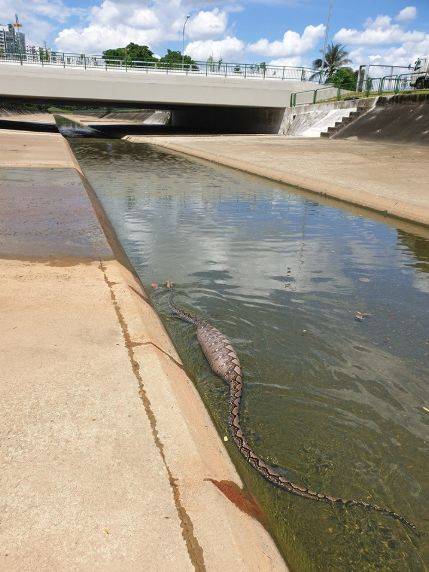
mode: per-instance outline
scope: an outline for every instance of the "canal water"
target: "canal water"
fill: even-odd
[[[227,387],[211,372],[201,352],[192,327],[169,317],[167,290],[152,287],[171,279],[176,285],[177,302],[189,311],[207,318],[231,339],[243,365],[245,384],[242,424],[254,449],[271,464],[284,468],[291,480],[328,494],[374,502],[406,515],[423,534],[419,537],[391,518],[359,508],[340,508],[292,496],[268,484],[243,461],[230,439],[226,444],[247,488],[255,495],[265,514],[265,523],[292,570],[414,570],[427,570],[429,559],[428,539],[429,491],[428,481],[429,371],[429,241],[345,209],[307,197],[288,187],[149,146],[104,139],[72,139],[71,144],[79,162],[106,211],[128,255],[157,308],[222,437],[227,434]]]

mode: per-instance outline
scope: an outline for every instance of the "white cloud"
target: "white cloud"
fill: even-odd
[[[126,25],[136,29],[144,29],[157,28],[160,23],[155,10],[134,3],[133,1],[103,0],[100,6],[96,6],[91,9],[90,18],[91,24],[98,25],[103,25],[113,27]]]
[[[285,66],[298,67],[302,65],[303,65],[303,60],[302,56],[294,56],[292,57],[275,59],[268,61],[269,65],[278,66]]]
[[[174,8],[178,0],[168,0],[162,4],[159,2],[150,7],[134,0],[103,0],[100,4],[92,8],[89,15],[89,21],[86,26],[66,28],[59,32],[55,40],[56,45],[60,50],[99,53],[108,48],[124,46],[131,42],[147,45],[153,45],[165,40],[172,40],[178,35],[173,26],[178,13]]]
[[[413,42],[415,43],[423,41],[425,37],[425,33],[416,30],[412,31],[406,31],[397,24],[393,24],[391,18],[387,16],[379,16],[374,20],[369,19],[366,23],[364,30],[342,28],[334,35],[334,40],[338,42],[350,45],[392,45],[407,42]]]
[[[196,39],[219,36],[226,32],[227,24],[227,13],[216,8],[211,11],[200,11],[190,20],[187,31],[188,38]]]
[[[188,44],[184,52],[196,60],[207,60],[210,56],[215,60],[221,59],[225,61],[232,60],[236,60],[240,61],[244,58],[242,57],[245,45],[242,41],[235,37],[228,36],[221,40],[201,40],[192,42]]]
[[[315,48],[320,40],[323,36],[325,31],[325,27],[322,23],[317,26],[310,25],[306,27],[301,35],[295,31],[289,30],[285,32],[282,40],[271,42],[264,38],[248,46],[249,51],[254,53],[276,58],[281,58],[301,55]]]
[[[60,22],[64,22],[72,15],[79,12],[82,13],[83,11],[79,9],[73,9],[65,5],[62,1],[58,0],[35,0],[31,5],[31,12],[38,16]]]
[[[249,45],[232,32],[234,25],[230,26],[228,20],[231,14],[243,10],[244,2],[236,3],[230,0],[130,0],[99,0],[98,4],[91,9],[85,25],[81,26],[66,27],[59,32],[55,40],[56,45],[61,51],[99,53],[108,48],[123,46],[130,42],[145,44],[154,49],[169,42],[181,43],[183,24],[187,14],[191,13],[191,18],[186,27],[186,38],[188,42],[186,53],[195,59],[206,59],[211,56],[218,59],[242,61],[256,58],[255,54],[266,60],[270,58],[287,62],[283,65],[293,65],[293,62],[301,63],[303,56],[316,47],[324,33],[324,25],[314,26],[309,24],[301,34],[291,30],[286,31],[282,39],[278,41],[270,41],[264,38]],[[271,2],[283,3],[282,0],[267,0]],[[251,0],[258,3],[263,0]]]
[[[152,10],[143,8],[138,8],[126,19],[126,23],[131,26],[134,26],[140,28],[155,28],[159,26],[159,20],[156,14]]]
[[[0,19],[1,23],[5,24],[15,20],[15,13],[18,13],[20,21],[24,25],[22,30],[26,35],[29,43],[43,44],[44,40],[48,39],[53,30],[60,24],[65,22],[71,16],[82,16],[84,11],[80,8],[69,7],[61,0],[0,0]]]
[[[113,47],[123,46],[131,42],[133,42],[143,45],[150,45],[159,40],[159,35],[157,30],[151,29],[147,30],[143,29],[139,30],[128,26],[122,25],[114,27],[94,24],[80,29],[71,28],[62,30],[58,35],[56,39],[56,43],[62,51],[98,54],[104,50]]]
[[[349,55],[355,64],[366,63],[409,66],[420,56],[426,54],[429,50],[429,34],[418,30],[409,30],[402,25],[394,22],[390,16],[380,15],[373,19],[368,19],[365,23],[363,29],[343,28],[334,35],[334,40],[342,43],[353,48]],[[411,19],[412,15],[417,13],[413,7],[408,7],[401,10],[395,19],[404,22]]]
[[[74,27],[66,28],[59,32],[55,41],[60,50],[79,51],[87,50],[98,53],[107,48],[123,46],[130,42],[149,44],[152,48],[158,44],[169,41],[180,41],[182,34],[183,23],[190,9],[205,2],[191,2],[184,0],[154,0],[150,3],[136,0],[102,0],[99,4],[91,9],[87,25],[83,27]],[[187,37],[195,40],[204,39],[209,39],[221,36],[226,32],[228,23],[228,12],[215,7],[210,10],[200,10],[193,15],[186,28]]]
[[[407,6],[400,11],[395,18],[396,20],[400,22],[404,22],[409,21],[415,19],[417,15],[417,11],[416,7],[412,6]]]
[[[417,58],[429,53],[429,34],[423,42],[417,44],[413,43],[405,43],[402,45],[389,47],[384,49],[369,49],[366,47],[361,47],[350,52],[350,57],[356,64],[361,63],[380,64],[388,67],[392,65],[408,67],[410,64],[413,65]]]
[[[365,23],[365,28],[374,29],[382,29],[390,26],[391,22],[391,17],[387,15],[378,15],[375,19],[369,18],[368,17]]]
[[[231,35],[219,40],[205,40],[190,42],[186,48],[186,53],[195,59],[204,60],[211,56],[216,60],[221,58],[225,61],[229,60],[244,61],[249,59],[249,54],[258,54],[262,59],[275,58],[269,62],[273,65],[281,65],[298,66],[302,64],[303,56],[316,47],[324,34],[325,26],[321,24],[317,26],[310,25],[305,28],[302,34],[289,30],[285,32],[281,41],[270,41],[266,39],[261,39],[254,43],[246,45],[243,41],[236,37]]]

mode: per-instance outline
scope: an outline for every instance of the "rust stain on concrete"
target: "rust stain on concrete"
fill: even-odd
[[[213,483],[224,496],[228,499],[243,512],[265,525],[266,521],[265,514],[255,498],[251,493],[240,488],[235,482],[227,480],[217,480],[210,478],[204,479]]]

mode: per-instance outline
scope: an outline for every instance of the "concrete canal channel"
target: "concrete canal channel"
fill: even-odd
[[[428,352],[429,234],[427,228],[377,214],[146,143],[87,137],[69,139],[74,158],[59,134],[0,132],[1,274],[4,288],[2,422],[4,525],[0,532],[3,563],[8,569],[77,567],[220,570],[299,570],[424,569],[429,557],[428,536],[417,537],[399,522],[360,508],[332,506],[292,496],[266,483],[240,456],[228,435],[227,387],[211,373],[190,327],[171,318],[164,281],[174,281],[178,302],[189,311],[207,318],[233,341],[244,370],[245,390],[242,423],[254,451],[294,482],[317,491],[387,506],[411,519],[424,534],[429,495],[427,490]],[[282,144],[274,138],[190,138],[151,141],[197,155],[203,149],[235,158],[255,144],[269,158],[271,149]],[[422,222],[426,213],[408,188],[400,208],[412,205],[404,218]],[[403,151],[418,164],[420,148]],[[378,202],[388,199],[380,181]]]
[[[270,463],[283,469],[290,480],[330,494],[386,505],[406,515],[424,530],[426,478],[425,441],[427,391],[429,314],[427,310],[429,245],[424,227],[401,230],[402,223],[294,191],[289,187],[194,159],[152,145],[100,139],[73,139],[71,143],[75,156],[106,211],[122,245],[145,286],[222,437],[227,435],[227,388],[210,371],[198,345],[192,328],[171,318],[163,282],[174,281],[179,302],[192,313],[201,314],[232,339],[244,369],[246,391],[243,414],[244,429],[256,451]],[[246,485],[257,498],[263,512],[263,521],[292,569],[421,569],[427,554],[427,541],[415,539],[405,527],[385,517],[357,508],[340,509],[298,498],[276,489],[255,474],[228,439],[225,444]]]

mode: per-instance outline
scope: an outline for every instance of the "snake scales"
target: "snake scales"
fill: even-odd
[[[247,441],[240,424],[240,407],[243,389],[243,378],[239,359],[229,339],[216,328],[204,319],[187,313],[175,305],[173,299],[173,291],[169,300],[173,316],[192,324],[196,327],[197,338],[202,350],[214,373],[229,384],[229,424],[234,441],[240,452],[250,465],[256,469],[265,479],[289,493],[308,499],[346,506],[357,506],[382,513],[399,521],[417,533],[415,525],[403,516],[387,508],[383,507],[360,500],[346,499],[317,492],[303,486],[293,483],[261,459],[252,449]]]

